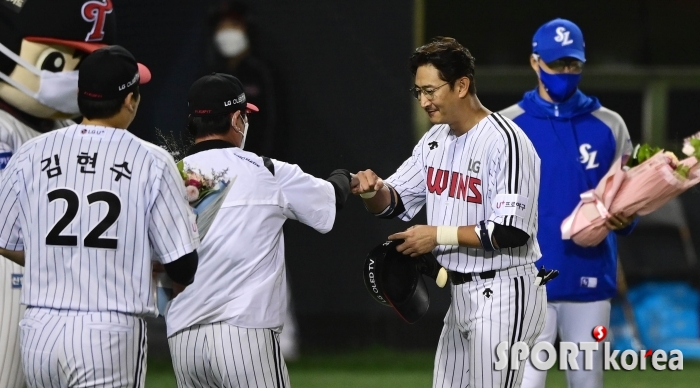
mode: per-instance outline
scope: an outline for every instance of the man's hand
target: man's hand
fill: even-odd
[[[625,217],[621,212],[616,214],[612,215],[606,220],[605,225],[609,230],[614,231],[626,228],[628,226],[633,222],[636,217],[636,214],[629,217]]]
[[[437,227],[425,225],[414,225],[405,231],[393,234],[388,237],[389,240],[404,240],[404,242],[396,247],[398,252],[415,257],[432,251],[437,245]]]
[[[376,175],[373,171],[368,169],[369,170],[360,171],[356,174],[352,174],[351,183],[351,192],[356,195],[372,192],[377,192],[383,188],[384,186],[383,180]]]

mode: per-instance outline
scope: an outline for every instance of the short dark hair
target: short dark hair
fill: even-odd
[[[453,38],[447,37],[436,37],[429,43],[417,48],[411,56],[409,61],[411,72],[415,77],[418,67],[430,64],[438,70],[441,79],[449,83],[451,89],[459,78],[466,77],[470,79],[470,85],[468,91],[471,94],[476,94],[476,89],[474,77],[475,69],[475,59],[468,50]]]
[[[229,113],[199,116],[189,116],[187,125],[187,129],[193,137],[198,138],[210,135],[222,135],[227,133],[231,126],[231,117],[234,112]],[[241,114],[245,117],[245,110],[240,110]]]
[[[124,102],[125,96],[119,99],[103,100],[104,101],[86,98],[78,94],[78,106],[81,114],[86,118],[90,120],[99,119],[106,119],[115,116],[120,110]],[[133,98],[137,99],[140,98],[140,91],[137,84],[133,89]]]

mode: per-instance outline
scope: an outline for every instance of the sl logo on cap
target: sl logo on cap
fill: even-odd
[[[89,42],[96,41],[102,41],[104,38],[104,30],[106,15],[112,12],[113,9],[112,0],[104,0],[102,1],[92,0],[84,3],[81,12],[83,19],[87,22],[93,22],[93,29],[86,36],[85,41]]]
[[[574,41],[569,38],[570,34],[570,31],[566,30],[566,28],[562,26],[555,29],[557,36],[553,39],[557,42],[561,42],[563,47],[564,46],[574,43]]]

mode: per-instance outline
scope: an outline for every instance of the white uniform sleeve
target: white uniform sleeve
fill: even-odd
[[[422,150],[423,148],[423,138],[415,147],[412,154],[385,182],[394,188],[400,196],[405,208],[404,212],[397,216],[404,221],[409,221],[419,212],[426,202],[426,190],[425,173]]]
[[[196,218],[186,199],[185,188],[176,166],[173,161],[168,160],[164,162],[160,182],[156,183],[154,200],[151,209],[149,229],[149,238],[158,259],[165,264],[173,261],[193,251],[199,247],[199,237],[196,226]]]
[[[0,174],[0,247],[9,250],[24,250],[19,217],[20,211],[20,206],[17,189],[17,180],[13,164],[10,164],[7,169]]]
[[[322,233],[326,233],[331,230],[335,220],[336,212],[335,192],[332,184],[324,179],[317,178],[309,174],[304,173],[299,166],[272,159],[274,166],[274,175],[287,202],[287,206],[284,210],[284,214],[287,218],[297,220],[309,226]]]
[[[509,137],[495,149],[491,152],[490,169],[495,175],[495,180],[491,181],[490,185],[495,182],[495,187],[491,186],[488,191],[490,193],[491,213],[488,219],[502,225],[512,226],[522,230],[532,236],[536,233],[537,213],[540,173],[540,159],[530,141],[523,131],[509,131]],[[508,122],[511,128],[515,126],[513,122]]]

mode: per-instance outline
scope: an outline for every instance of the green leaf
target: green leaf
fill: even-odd
[[[694,149],[693,157],[694,155],[699,161],[700,159],[700,139],[696,138],[691,138],[689,142],[690,144]]]
[[[187,177],[186,173],[184,171],[184,160],[179,160],[181,161],[178,161],[176,165],[177,165],[178,170],[183,180],[185,180]]]

